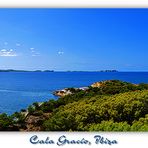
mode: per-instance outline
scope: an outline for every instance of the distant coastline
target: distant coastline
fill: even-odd
[[[58,72],[73,73],[83,72],[87,72],[94,73],[92,72],[99,73],[111,73],[126,72],[146,72],[147,74],[148,71],[131,71],[123,70],[125,71],[111,70],[39,70],[41,69],[37,70],[22,70],[8,69],[0,69],[0,72]]]
[[[7,69],[0,69],[0,72],[120,72],[116,70],[106,70],[92,71],[70,71],[72,70],[65,71],[61,71],[47,70],[21,70]]]

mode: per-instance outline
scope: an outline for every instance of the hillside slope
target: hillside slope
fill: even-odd
[[[29,106],[26,111],[24,108],[21,112],[16,112],[12,115],[8,117],[5,113],[0,115],[0,130],[3,131],[148,131],[148,84],[133,84],[117,80],[108,80],[104,81],[95,83],[93,83],[98,85],[89,86],[87,90],[82,90],[70,88],[69,89],[72,93],[63,97],[61,97],[57,100],[50,100],[45,102],[39,103],[36,102]]]

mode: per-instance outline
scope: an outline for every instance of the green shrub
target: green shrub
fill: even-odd
[[[133,121],[137,120],[142,117],[144,117],[147,113],[148,115],[148,90],[143,90],[145,91],[129,92],[123,93],[110,96],[100,96],[100,95],[86,99],[80,100],[76,102],[70,103],[64,106],[57,111],[52,113],[52,115],[50,119],[45,121],[45,130],[57,130],[55,131],[62,130],[67,130],[65,131],[72,130],[76,131],[85,130],[89,130],[88,126],[92,124],[99,124],[103,122],[111,120],[116,123],[113,126],[117,125],[117,130],[127,130],[127,128],[119,128],[120,125],[127,123],[128,125],[132,125]],[[119,123],[121,124],[116,124]]]
[[[146,118],[141,118],[137,121],[134,121],[132,126],[131,127],[131,131],[148,131],[148,114],[144,117]]]
[[[89,129],[91,131],[130,131],[130,125],[126,122],[120,122],[118,123],[111,120],[109,121],[103,121],[99,124],[92,124]]]
[[[0,130],[2,131],[6,130],[10,130],[11,127],[9,126],[13,125],[13,121],[11,117],[10,116],[6,116],[8,115],[4,113],[2,114],[0,114]]]

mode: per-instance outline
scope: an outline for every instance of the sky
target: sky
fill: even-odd
[[[84,71],[95,71],[109,69],[115,69],[121,71],[148,71],[148,9],[42,9],[13,9],[8,9],[0,8],[0,69],[39,70],[46,70],[65,71],[69,70]]]

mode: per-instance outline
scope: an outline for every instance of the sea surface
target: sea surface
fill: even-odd
[[[88,86],[95,82],[105,80],[116,79],[134,83],[148,83],[148,72],[0,72],[0,113],[4,113],[11,114],[22,109],[26,109],[28,106],[34,102],[41,102],[46,101],[52,99],[58,99],[53,94],[54,91],[68,87],[81,87]]]

